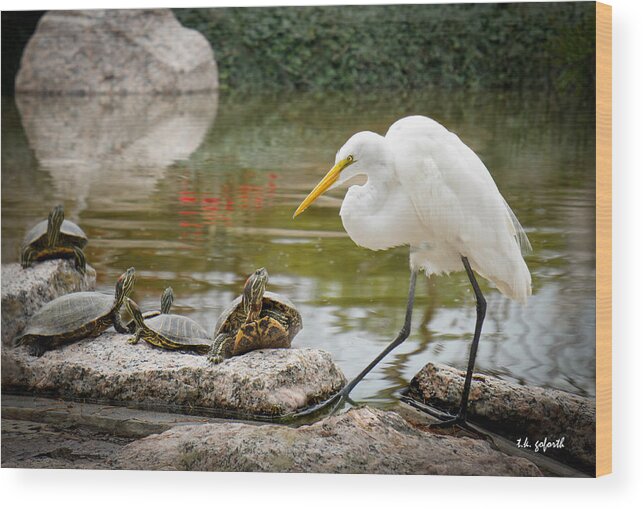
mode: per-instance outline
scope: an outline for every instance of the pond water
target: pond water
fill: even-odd
[[[526,258],[534,280],[534,294],[525,308],[505,298],[485,281],[480,282],[489,304],[477,361],[477,370],[517,382],[593,396],[595,380],[595,180],[593,107],[544,93],[460,92],[435,91],[416,93],[380,92],[373,94],[280,94],[276,95],[101,98],[4,98],[2,105],[2,263],[16,262],[23,233],[59,202],[65,205],[66,217],[80,224],[91,239],[85,254],[97,271],[97,289],[110,292],[118,275],[132,265],[139,275],[134,298],[144,308],[156,308],[162,289],[171,284],[176,294],[175,309],[212,330],[220,313],[239,292],[249,272],[264,265],[271,274],[269,289],[290,296],[303,315],[304,327],[292,346],[317,347],[330,351],[348,378],[353,377],[395,336],[403,321],[409,273],[407,247],[374,253],[356,246],[345,234],[338,213],[344,190],[331,191],[295,220],[291,217],[297,205],[332,164],[337,150],[355,131],[370,130],[383,133],[394,120],[411,113],[431,116],[459,135],[483,159],[529,236],[535,252]],[[422,366],[431,360],[465,369],[475,318],[475,301],[464,272],[446,277],[419,278],[412,332],[408,341],[389,355],[353,392],[353,400],[386,407]]]

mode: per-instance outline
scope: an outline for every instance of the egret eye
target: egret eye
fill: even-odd
[[[353,157],[354,156],[350,155],[347,157],[347,161],[350,163],[354,162],[353,161]]]

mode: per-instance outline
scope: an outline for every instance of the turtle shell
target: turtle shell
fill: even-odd
[[[161,297],[161,309],[148,311],[142,314],[144,321],[162,314],[169,314],[174,298],[172,287],[168,287],[163,293]],[[132,318],[125,326],[128,331],[132,333],[136,333],[136,321]]]
[[[302,328],[302,319],[300,314],[295,307],[291,300],[284,296],[269,291],[265,291],[263,297],[260,318],[267,316],[274,318],[284,326],[288,332],[289,338],[290,342]],[[246,320],[246,315],[241,305],[242,296],[238,296],[223,313],[219,316],[214,333],[214,337],[221,333],[236,333]]]
[[[98,321],[108,318],[114,308],[115,299],[113,295],[109,295],[96,292],[78,292],[61,296],[47,303],[30,318],[25,329],[17,340],[18,344],[28,337],[33,336],[38,338],[51,340],[51,346],[81,338],[91,334]]]
[[[144,321],[145,321],[158,316],[163,313],[159,310],[153,310],[142,313]],[[136,330],[136,324],[134,319],[132,319],[124,325],[129,332],[134,333]]]
[[[145,320],[145,325],[150,329],[161,336],[169,343],[172,348],[182,348],[207,351],[212,346],[213,341],[208,335],[206,331],[195,321],[187,317],[174,314],[162,314]]]
[[[84,248],[88,241],[86,234],[77,224],[65,219],[61,225],[59,241],[61,245],[68,246],[77,246],[82,249]],[[43,220],[37,224],[27,232],[23,240],[23,247],[31,244],[35,246],[46,243],[47,239],[48,220]]]

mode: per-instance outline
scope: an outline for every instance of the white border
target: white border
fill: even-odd
[[[120,509],[134,506],[182,509],[249,507],[260,509],[294,507],[305,509],[344,507],[365,508],[387,507],[393,509],[444,507],[538,508],[611,506],[640,500],[642,469],[640,381],[643,337],[640,319],[643,309],[642,252],[643,187],[641,154],[643,145],[641,96],[643,89],[641,66],[643,3],[637,0],[612,0],[613,10],[613,69],[614,73],[613,148],[614,314],[614,336],[613,397],[614,474],[597,480],[523,479],[353,475],[187,473],[25,470],[7,469],[0,470],[0,494],[5,507]],[[64,0],[22,0],[18,2],[3,2],[2,10],[124,7],[179,7],[179,1],[109,0],[85,2]],[[185,7],[335,4],[340,3],[320,0],[309,2],[279,0],[274,2],[246,1],[222,2],[193,0]],[[377,4],[394,2],[348,0],[346,4]]]

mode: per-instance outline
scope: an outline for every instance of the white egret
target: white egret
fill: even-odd
[[[367,176],[364,185],[351,185],[346,193],[340,212],[344,228],[357,245],[373,250],[385,249],[409,244],[411,277],[404,325],[392,343],[343,389],[340,395],[343,401],[359,381],[385,356],[409,336],[417,273],[423,270],[427,276],[465,270],[475,293],[477,316],[459,412],[446,423],[465,423],[467,404],[480,334],[486,311],[486,302],[475,278],[474,271],[492,282],[507,297],[524,303],[531,292],[531,276],[522,255],[522,249],[532,249],[524,231],[480,158],[453,133],[437,122],[424,116],[412,116],[395,121],[384,137],[370,131],[354,134],[337,153],[334,166],[302,202],[292,217],[299,215],[319,196],[327,190],[342,185],[358,175]]]

